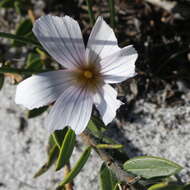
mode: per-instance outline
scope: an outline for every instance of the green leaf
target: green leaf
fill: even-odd
[[[52,134],[54,140],[56,144],[59,148],[60,149],[61,149],[62,143],[68,130],[68,127],[63,128],[65,129],[53,131],[55,132]]]
[[[88,8],[88,12],[90,20],[91,25],[93,26],[95,22],[95,18],[92,7],[93,6],[92,3],[94,1],[90,0],[86,0],[86,3]]]
[[[0,91],[2,89],[4,82],[5,77],[4,74],[0,74]]]
[[[25,37],[12,34],[8,33],[0,32],[0,37],[5,38],[11,39],[27,44],[31,44],[37,46],[41,48],[41,45],[36,41],[32,39]]]
[[[45,70],[40,70],[26,69],[21,69],[15,68],[7,67],[3,66],[5,67],[0,67],[0,73],[9,73],[24,74],[32,74],[46,72],[51,71],[47,69],[46,70],[44,69]]]
[[[102,138],[103,133],[102,135],[102,133],[106,130],[102,127],[102,123],[95,118],[92,118],[89,122],[87,126],[87,127],[93,135],[99,138]]]
[[[50,135],[48,145],[48,159],[46,163],[34,174],[34,178],[36,178],[40,176],[46,172],[55,162],[57,158],[59,153],[59,149],[55,143],[53,139],[52,135]]]
[[[119,187],[120,183],[118,183],[120,182],[116,183],[113,189],[114,190],[120,190]]]
[[[36,178],[42,175],[43,174],[53,165],[57,158],[59,151],[58,147],[55,145],[54,146],[51,150],[49,154],[48,160],[47,163],[46,163],[35,173],[34,178]]]
[[[56,143],[54,139],[53,135],[52,133],[49,137],[48,141],[47,154],[49,154],[51,150],[54,146],[55,144],[56,146]]]
[[[87,147],[83,153],[82,154],[80,158],[77,162],[73,168],[68,174],[58,187],[56,190],[58,190],[66,184],[70,182],[75,178],[73,177],[76,177],[83,167],[87,161],[90,155],[91,151],[91,147]]]
[[[181,185],[171,184],[163,183],[159,183],[161,184],[156,184],[151,186],[151,187],[148,188],[148,190],[183,190],[183,186]]]
[[[114,30],[115,26],[115,5],[114,0],[108,0],[109,7],[110,11],[110,20],[111,26]]]
[[[39,54],[32,52],[33,53],[29,53],[27,57],[25,68],[28,69],[37,70],[41,70],[43,65],[43,62],[42,62]]]
[[[13,8],[14,6],[14,1],[16,0],[1,0],[0,3],[0,7],[5,8]]]
[[[114,189],[116,184],[117,184],[117,180],[113,172],[107,167],[105,163],[103,163],[100,170],[99,181],[100,179],[100,189],[103,190],[110,190]]]
[[[147,156],[143,156],[141,157],[137,157],[129,160],[124,163],[124,166],[123,166],[126,171],[141,177],[148,179],[155,177],[168,176],[175,174],[182,170],[182,167],[175,163],[171,161],[158,157]]]
[[[48,108],[48,106],[44,106],[44,107],[34,109],[27,112],[27,117],[29,118],[33,118],[38,116],[45,112]]]
[[[103,149],[119,149],[123,148],[123,145],[121,144],[98,144],[97,143],[96,148]]]
[[[102,120],[99,118],[94,116],[91,118],[94,123],[98,128],[102,128],[103,131],[107,130],[106,129],[106,127]]]
[[[182,190],[190,190],[190,184],[186,185],[185,185]]]
[[[56,171],[60,170],[69,160],[74,148],[75,144],[76,135],[75,134],[72,130],[73,129],[70,129],[68,130],[61,147],[57,162],[56,163]]]
[[[33,25],[30,19],[25,19],[21,21],[18,25],[16,31],[16,36],[21,36],[23,37],[32,32],[32,27]],[[13,41],[13,45],[16,46],[23,46],[25,43],[20,42],[14,39]]]

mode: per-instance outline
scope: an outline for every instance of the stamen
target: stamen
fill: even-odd
[[[83,74],[84,76],[85,77],[89,79],[93,77],[93,73],[90,71],[86,70],[86,72],[85,70]]]

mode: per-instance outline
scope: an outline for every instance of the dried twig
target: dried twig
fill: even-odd
[[[121,167],[121,161],[122,160],[127,159],[126,160],[128,159],[127,155],[121,153],[122,155],[118,157],[121,159],[120,161],[118,158],[116,161],[116,159],[112,154],[114,150],[111,151],[102,149],[97,149],[96,146],[98,144],[97,140],[98,141],[94,136],[89,134],[90,133],[84,132],[80,135],[80,136],[86,144],[92,146],[93,148],[98,154],[103,161],[106,162],[108,167],[114,172],[116,176],[119,180],[119,181],[123,182],[129,186],[132,188],[130,189],[135,189],[133,185],[135,183],[139,180],[139,177],[135,177],[123,170]],[[138,187],[138,190],[143,189]]]
[[[67,163],[64,167],[64,176],[68,176],[67,175],[70,171],[70,163]],[[65,190],[73,190],[73,184],[71,181],[69,184],[68,182],[65,186]]]

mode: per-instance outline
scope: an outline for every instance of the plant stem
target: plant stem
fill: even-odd
[[[67,176],[69,173],[71,169],[70,164],[70,162],[68,162],[64,167],[64,176]],[[66,184],[65,185],[65,190],[73,190],[73,183],[71,182]]]
[[[92,0],[86,0],[86,1],[88,8],[88,12],[90,20],[91,25],[93,26],[95,22],[95,17],[93,13],[92,6]]]
[[[114,0],[108,0],[109,7],[110,11],[110,22],[113,29],[115,28],[115,4]]]
[[[109,151],[105,151],[104,149],[98,149],[97,146],[97,140],[94,136],[87,133],[88,132],[84,132],[80,135],[82,139],[87,145],[93,146],[92,147],[98,154],[102,160],[106,162],[109,168],[111,168],[116,175],[116,177],[120,180],[118,181],[124,182],[128,185],[130,186],[131,184],[136,182],[136,178],[134,177],[133,177],[121,168],[121,160],[116,160],[115,157],[112,156],[111,152],[112,152],[113,154],[113,149],[110,153]],[[123,159],[128,159],[127,155],[121,154],[123,155],[119,157],[126,157]]]

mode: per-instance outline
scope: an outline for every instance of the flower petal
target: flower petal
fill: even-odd
[[[116,110],[123,104],[120,100],[116,99],[117,95],[117,91],[110,86],[111,85],[105,84],[94,97],[94,102],[99,112],[102,117],[103,121],[105,124],[106,125],[112,121],[115,118],[116,114]]]
[[[65,68],[69,68],[73,69],[73,68],[77,67],[77,65],[84,63],[85,59],[85,49],[84,45],[81,31],[79,25],[75,20],[68,16],[62,17],[47,15],[48,16],[43,16],[38,19],[35,23],[33,29],[33,31],[36,36],[46,50],[58,63],[62,64]]]
[[[115,53],[101,60],[100,64],[101,66],[101,72],[104,77],[105,82],[108,83],[118,83],[123,81],[136,75],[135,70],[135,62],[138,56],[137,52],[136,51],[133,47],[134,46],[128,46],[124,48],[123,48]]]
[[[95,62],[119,50],[118,44],[117,40],[113,31],[109,26],[103,19],[102,17],[98,17],[90,35],[87,45],[86,51],[87,61],[93,63],[91,62]]]
[[[46,121],[47,126],[50,131],[51,132],[55,130],[63,129],[64,127],[69,126],[74,130],[76,134],[79,134],[83,132],[83,131],[86,127],[91,115],[92,111],[93,100],[92,99],[92,95],[87,92],[86,90],[77,88],[73,86],[66,90],[56,102],[52,109],[51,110],[48,117]]]
[[[73,80],[71,73],[68,71],[62,70],[58,70],[60,71],[55,71],[42,73],[38,74],[26,79],[20,83],[17,87],[15,101],[17,104],[21,104],[29,109],[37,108],[51,103],[55,101],[63,92],[66,88],[72,84],[72,80]]]

